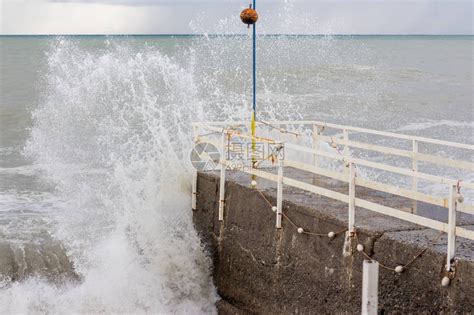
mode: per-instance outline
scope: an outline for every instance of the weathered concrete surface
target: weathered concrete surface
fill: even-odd
[[[195,225],[214,260],[214,281],[223,300],[219,306],[220,314],[240,314],[249,313],[272,314],[307,314],[360,313],[362,254],[355,252],[347,257],[343,255],[344,233],[334,238],[298,234],[294,227],[284,218],[282,229],[275,229],[275,216],[270,207],[258,191],[249,187],[249,177],[229,174],[226,186],[226,200],[225,217],[222,223],[217,220],[218,210],[218,177],[211,174],[199,174],[198,183],[197,209],[194,214]],[[439,238],[437,246],[432,246],[402,274],[380,269],[379,312],[396,314],[455,313],[464,314],[474,312],[474,242],[458,239],[456,276],[449,287],[441,287],[441,281],[445,260],[446,238]],[[438,232],[356,208],[356,222],[359,240],[373,257],[389,267],[407,263],[423,249],[437,236]],[[284,212],[294,222],[308,231],[325,234],[331,231],[341,231],[347,226],[347,205],[286,187],[284,193]],[[385,195],[361,191],[357,195],[380,202],[404,209],[408,203],[398,198],[389,198]],[[275,205],[275,185],[259,179],[259,189]],[[464,225],[472,224],[472,218],[461,218]],[[331,189],[344,191],[345,187],[338,186]]]

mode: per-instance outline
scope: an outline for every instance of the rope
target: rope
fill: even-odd
[[[339,149],[338,145],[334,140],[333,136],[329,135],[329,137],[331,141],[330,146],[336,150],[338,154],[342,156],[342,157],[346,157],[344,153]],[[324,123],[321,130],[322,130],[321,132],[327,129],[328,129],[327,123]],[[345,162],[346,162],[344,158],[343,160]],[[355,167],[357,168],[356,164]],[[319,131],[318,134],[320,134]]]
[[[259,164],[265,161],[270,159],[271,158],[272,165],[274,164],[276,159],[277,159],[277,156],[282,149],[284,147],[280,147],[276,149],[274,153],[268,155],[261,160],[254,163],[254,168],[256,168],[260,165]]]
[[[277,130],[282,133],[291,134],[297,136],[295,137],[302,136],[300,133],[293,132],[276,126],[261,120],[257,121],[265,125]]]
[[[282,216],[296,229],[301,228],[301,227],[295,224],[288,216],[283,210],[282,212]],[[308,231],[305,229],[302,230],[304,231],[300,234],[304,234],[316,236],[322,236],[327,237],[328,233],[322,234],[324,233],[316,233]],[[257,191],[265,201],[270,207],[271,208],[273,208],[273,205],[263,193],[262,191],[256,188]],[[337,232],[334,232],[334,236],[344,233],[347,229],[346,227],[345,229]]]
[[[256,189],[267,203],[270,207],[273,207],[272,203],[267,199],[269,198],[265,198],[267,197],[262,193],[262,191],[258,189]]]
[[[221,134],[221,132],[210,132],[212,133],[202,134],[197,136],[197,138],[202,137],[204,137],[216,134]]]
[[[428,250],[431,246],[435,245],[435,244],[444,233],[445,232],[440,232],[437,237],[430,241],[430,244],[428,245],[423,249],[407,263],[405,265],[401,265],[403,269],[402,270],[406,269],[411,265]],[[363,250],[359,252],[368,259],[372,261],[374,261],[378,263],[381,268],[391,271],[396,272],[396,269],[394,268],[389,267],[381,263],[377,260],[373,258]],[[358,237],[357,232],[354,233],[354,234],[357,244],[361,244]]]
[[[316,236],[322,236],[327,237],[328,235],[328,233],[316,233],[308,231],[307,230],[303,228],[303,232],[300,234],[304,234]],[[282,213],[283,217],[287,219],[290,223],[291,225],[297,229],[301,226],[296,225],[283,211]],[[334,232],[334,235],[338,235],[343,233],[347,231],[347,228],[337,232]]]
[[[223,134],[221,133],[227,131],[238,132],[238,129],[239,125],[230,125],[226,127],[228,128],[221,131],[216,131],[208,133],[197,135],[196,138],[205,137],[218,134]]]
[[[456,186],[457,190],[457,193],[460,194],[461,192],[461,181],[463,180],[459,179],[457,182]]]
[[[423,249],[408,262],[402,266],[402,271],[405,270],[410,266],[428,250],[432,246],[437,242],[444,233],[445,232],[440,232],[434,239],[429,242],[431,243]],[[364,250],[359,252],[368,259],[372,261],[376,261],[380,267],[388,271],[397,272],[395,268],[388,267],[372,257]],[[308,231],[305,228],[301,234],[311,235],[314,236],[323,237],[328,236],[328,233],[322,234],[324,233],[317,233]],[[281,215],[296,229],[302,228],[292,221],[288,216],[283,210]],[[273,207],[272,203],[271,203],[261,190],[257,189],[256,190],[270,207],[271,208]],[[334,236],[336,236],[346,232],[347,228],[336,232],[334,232]],[[353,237],[355,237],[357,244],[361,244],[359,240],[357,232],[355,232]]]

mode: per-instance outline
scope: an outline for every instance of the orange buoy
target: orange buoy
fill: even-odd
[[[256,23],[258,19],[258,16],[257,11],[251,8],[246,8],[241,12],[240,17],[243,23],[248,25],[252,25]]]

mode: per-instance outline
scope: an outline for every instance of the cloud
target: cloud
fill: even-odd
[[[212,6],[210,5],[215,5],[220,2],[213,0],[165,0],[49,0],[49,2],[56,3],[72,3],[95,4],[123,5],[134,6],[165,6],[188,5],[192,5],[201,4]],[[228,2],[233,2],[223,0],[219,3]]]
[[[213,33],[219,32],[234,33],[246,32],[238,20],[240,9],[246,6],[246,1],[242,0],[104,0],[63,0],[43,1],[1,0],[2,4],[2,19],[0,29],[0,34],[140,34]],[[261,18],[259,22],[260,32],[271,33],[302,33],[319,34],[323,33],[376,34],[473,34],[473,1],[457,0],[333,0],[258,0],[258,8]]]

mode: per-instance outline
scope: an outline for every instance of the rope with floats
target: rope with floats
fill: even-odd
[[[282,216],[294,227],[299,234],[304,234],[311,235],[315,236],[328,237],[331,239],[335,238],[338,235],[343,233],[347,231],[347,228],[344,229],[340,231],[335,232],[331,231],[327,233],[318,233],[312,232],[299,226],[292,220],[291,220],[285,212],[282,212]],[[265,195],[260,189],[256,189],[257,191],[264,200],[270,207],[273,212],[276,212],[277,208],[273,205]]]
[[[418,252],[411,260],[404,264],[397,265],[393,268],[383,264],[379,260],[375,259],[365,251],[365,247],[359,239],[357,231],[356,229],[351,236],[356,242],[351,248],[351,252],[358,252],[367,259],[378,262],[381,268],[399,274],[405,271],[428,250],[436,244],[444,233],[444,232],[439,233],[435,238],[428,242],[428,245]],[[326,237],[332,239],[344,233],[348,230],[347,228],[337,231],[331,231],[324,233],[311,231],[299,225],[292,220],[285,211],[282,211],[282,217],[288,221],[298,234],[303,234],[320,237]],[[257,184],[255,180],[253,180],[251,185],[259,194],[273,212],[277,212],[277,207],[273,205],[271,201],[267,198],[261,189],[257,188]],[[445,272],[445,276],[443,278],[442,285],[446,286],[455,275],[455,270],[449,272]],[[256,168],[260,162],[270,160],[273,166],[279,150],[271,154],[264,158],[255,165]],[[461,180],[458,180],[457,185],[457,200],[462,200],[463,198],[461,191]],[[336,144],[332,138],[331,136],[331,144]],[[343,154],[336,148],[337,152],[341,155]]]
[[[381,268],[385,269],[385,270],[397,273],[401,273],[405,271],[428,250],[436,244],[444,233],[444,232],[439,233],[435,238],[428,242],[428,245],[423,248],[423,249],[408,262],[402,265],[398,265],[394,268],[389,267],[383,264],[379,261],[370,256],[365,250],[365,246],[359,240],[357,231],[355,231],[352,237],[357,241],[352,248],[352,252],[359,252],[367,259],[378,262]],[[333,239],[337,236],[346,232],[347,228],[336,232],[332,231],[325,233],[320,233],[312,232],[298,225],[292,220],[289,217],[285,212],[282,212],[282,215],[290,224],[296,230],[298,234],[304,234],[313,236],[324,237],[328,237],[329,239]],[[274,213],[276,212],[276,208],[265,195],[260,189],[256,189],[259,194],[268,205]],[[446,286],[446,282],[445,278],[452,279],[454,278],[455,271],[451,272],[447,272],[445,277],[443,279],[443,286]]]

